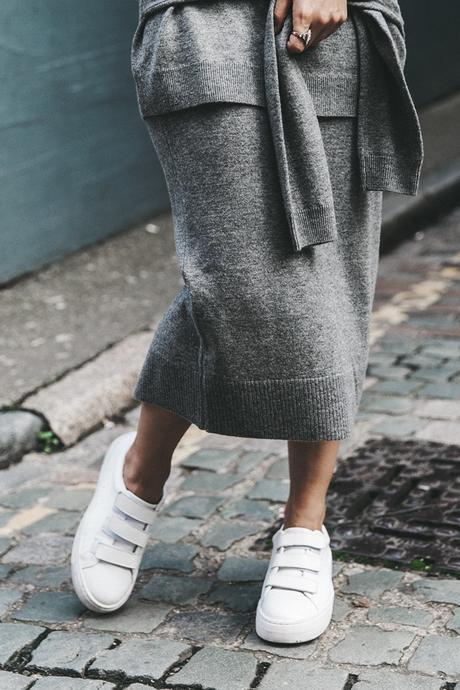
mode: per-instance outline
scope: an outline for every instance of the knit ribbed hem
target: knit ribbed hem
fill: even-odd
[[[422,160],[405,157],[402,151],[396,161],[394,157],[360,154],[361,177],[364,190],[387,191],[410,195],[417,194],[419,184],[422,165]]]
[[[205,374],[202,378],[198,371],[176,366],[157,353],[150,353],[134,391],[133,397],[140,402],[154,403],[187,419],[198,427],[211,433],[252,438],[316,441],[321,440],[342,440],[350,437],[356,413],[356,379],[352,371],[344,374],[313,378],[257,380],[232,379],[216,375]]]
[[[298,251],[311,245],[319,244],[336,240],[338,235],[336,225],[335,213],[333,208],[321,206],[308,206],[307,208],[297,210],[291,209],[289,214],[290,230],[295,250]]]
[[[155,70],[154,73],[148,72],[142,77],[142,81],[138,86],[139,107],[144,118],[190,107],[209,102],[232,102],[260,106],[265,106],[265,98],[262,69],[249,63],[220,62],[198,62],[168,70]]]
[[[308,73],[303,76],[313,101],[317,116],[356,116],[358,111],[358,86],[359,80],[357,74],[349,74],[345,73],[333,74],[320,74]]]

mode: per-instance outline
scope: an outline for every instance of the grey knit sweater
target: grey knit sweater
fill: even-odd
[[[230,4],[232,12],[264,12],[265,25],[260,45],[252,33],[249,41],[242,41],[235,25],[230,33],[233,59],[228,59],[229,50],[221,33],[223,48],[197,55],[192,35],[180,37],[186,42],[182,60],[176,60],[182,46],[175,44],[176,56],[171,65],[152,68],[164,48],[163,39],[168,20],[176,5],[189,5],[201,0],[140,0],[139,21],[132,43],[132,66],[141,114],[144,118],[201,102],[226,100],[267,106],[283,199],[294,249],[336,240],[337,234],[334,204],[328,167],[317,116],[330,107],[331,99],[340,104],[343,115],[356,101],[358,105],[358,152],[362,185],[364,190],[385,190],[414,195],[417,191],[423,156],[423,146],[418,118],[403,72],[406,56],[403,21],[397,0],[349,0],[348,7],[356,29],[359,51],[359,91],[357,99],[347,84],[347,65],[343,66],[343,74],[326,75],[324,71],[307,73],[299,68],[299,56],[286,50],[286,44],[292,25],[290,17],[279,34],[274,34],[273,19],[275,0],[240,0],[215,2],[216,12]],[[153,36],[144,35],[153,20]],[[332,35],[323,42],[333,46]]]

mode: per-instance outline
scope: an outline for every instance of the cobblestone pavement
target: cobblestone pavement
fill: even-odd
[[[0,689],[77,690],[104,688],[200,688],[220,690],[307,688],[314,690],[453,690],[460,679],[460,579],[349,561],[335,561],[336,602],[332,625],[322,637],[308,644],[283,646],[264,643],[253,632],[255,607],[267,562],[266,537],[279,518],[288,489],[285,442],[209,435],[192,426],[175,453],[168,501],[153,527],[152,538],[133,597],[120,612],[102,617],[85,611],[72,592],[69,580],[69,555],[78,517],[90,498],[104,450],[111,439],[136,423],[136,409],[65,451],[49,455],[35,452],[0,474]],[[369,438],[411,438],[460,445],[460,212],[456,212],[425,234],[382,259],[374,311],[373,345],[367,382],[355,433],[341,448],[340,462]],[[445,532],[448,539],[458,529],[451,525]]]

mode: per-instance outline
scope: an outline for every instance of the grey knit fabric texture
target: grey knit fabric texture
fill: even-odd
[[[296,252],[280,178],[280,165],[264,84],[262,51],[267,7],[266,0],[222,0],[212,3],[205,0],[166,9],[149,17],[135,43],[133,71],[140,96],[141,110],[165,174],[171,200],[177,254],[184,282],[156,330],[133,395],[137,400],[157,403],[211,432],[248,437],[308,440],[343,439],[350,436],[360,400],[368,356],[368,338],[379,251],[382,191],[365,189],[359,152],[359,81],[362,76],[356,26],[351,18],[334,34],[296,61],[314,104],[319,147],[325,158],[334,211],[334,241],[317,239]],[[301,160],[292,149],[288,162],[297,180],[304,180],[305,193],[312,193]],[[314,231],[315,219],[310,207],[308,221]],[[152,114],[149,109],[158,102],[158,109]]]
[[[225,91],[230,92],[230,100],[241,102],[265,101],[270,120],[272,138],[287,221],[294,250],[337,239],[337,228],[333,196],[328,168],[317,120],[319,93],[322,101],[344,106],[345,94],[349,93],[346,75],[351,51],[346,39],[353,21],[356,29],[360,69],[355,85],[358,92],[357,110],[358,124],[357,150],[363,188],[413,194],[417,191],[423,152],[419,121],[403,72],[406,55],[403,20],[397,0],[348,0],[350,21],[340,30],[300,56],[287,52],[286,43],[293,24],[289,13],[280,34],[274,34],[273,15],[276,0],[255,0],[250,11],[259,13],[245,18],[242,13],[248,8],[248,0],[235,0],[231,3],[206,0],[140,0],[140,16],[132,47],[132,61],[141,113],[145,116],[166,112],[177,100],[167,94],[182,92],[184,101],[190,90],[195,93],[188,104],[225,99]],[[217,38],[227,32],[234,44],[227,48],[232,55],[226,63],[219,47],[211,40],[212,20],[208,25],[202,19],[211,19],[214,13]],[[167,44],[177,47],[180,56],[169,55],[163,62],[161,57]],[[250,36],[240,29],[241,25],[253,28]],[[254,38],[256,34],[264,39],[260,45]],[[259,94],[255,91],[262,83],[264,87]],[[236,68],[241,80],[232,70],[229,65]]]

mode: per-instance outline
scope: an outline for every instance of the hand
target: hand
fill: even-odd
[[[302,53],[305,49],[315,45],[339,28],[342,23],[347,20],[347,0],[277,0],[274,11],[275,33],[279,33],[289,12],[292,11],[293,30],[303,33],[310,26],[312,35],[307,47],[302,39],[291,34],[286,47],[292,52]]]

